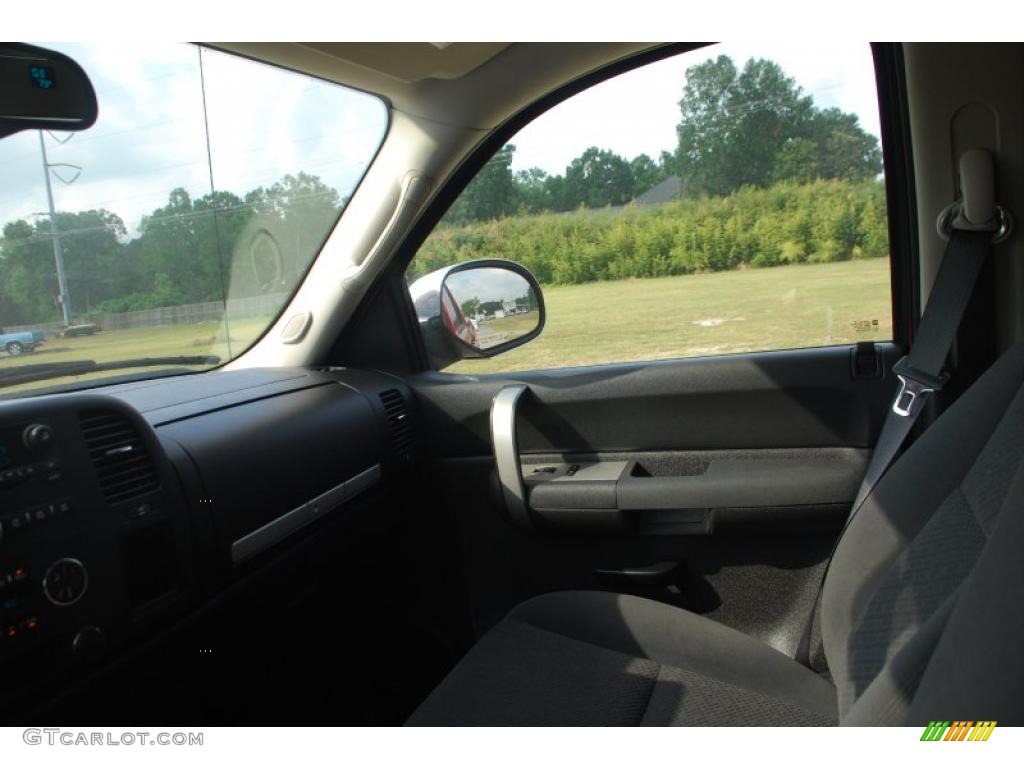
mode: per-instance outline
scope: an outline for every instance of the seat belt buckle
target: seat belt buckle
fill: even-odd
[[[926,394],[941,391],[949,376],[945,374],[935,377],[912,367],[909,363],[908,357],[904,356],[893,367],[893,372],[900,381],[900,387],[892,406],[893,412],[902,417],[916,416],[925,399]]]

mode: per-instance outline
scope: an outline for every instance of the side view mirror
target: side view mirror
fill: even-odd
[[[413,283],[410,290],[428,355],[433,368],[442,369],[461,359],[489,358],[524,344],[537,337],[545,325],[545,311],[542,292],[534,276],[524,267],[511,261],[486,259],[465,262],[431,272]]]
[[[65,131],[76,131],[88,128],[95,122],[98,112],[97,100],[92,84],[82,68],[66,55],[39,47],[15,43],[0,43],[0,138],[29,128]]]

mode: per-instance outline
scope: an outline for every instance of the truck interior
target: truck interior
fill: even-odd
[[[80,339],[49,338],[36,352],[0,359],[0,723],[28,724],[385,725],[926,725],[938,716],[1024,725],[1024,559],[1024,240],[1024,44],[884,43],[863,46],[877,100],[881,171],[865,177],[881,191],[888,259],[879,261],[891,326],[876,337],[831,334],[831,343],[785,346],[771,322],[759,331],[768,342],[747,350],[573,362],[571,337],[544,365],[515,362],[558,331],[572,295],[514,247],[416,270],[417,254],[517,135],[572,98],[680,56],[697,63],[719,55],[700,43],[209,43],[201,49],[373,96],[381,106],[382,138],[271,322],[226,360],[204,350],[50,362],[60,346],[101,342],[115,332],[101,322]],[[84,61],[42,48],[3,46],[0,56],[0,143],[52,129],[87,137],[112,94]],[[46,102],[39,67],[67,87],[64,103]],[[640,312],[637,304],[611,299],[600,309],[612,319]],[[546,226],[578,226],[585,213],[549,212]],[[493,236],[494,221],[466,227],[465,241]],[[18,323],[0,299],[0,324],[13,334]],[[273,233],[250,247],[278,249]]]

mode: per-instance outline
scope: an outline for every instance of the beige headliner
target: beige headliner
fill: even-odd
[[[356,43],[323,42],[302,44],[308,47],[334,57],[360,65],[368,69],[407,83],[416,82],[430,78],[450,79],[463,76],[474,70],[507,47],[510,43],[494,43],[480,42],[446,43],[401,42],[384,45],[378,43]]]
[[[453,43],[441,50],[428,43],[248,43],[212,43],[219,48],[385,96],[395,109],[440,123],[477,130],[490,130],[544,94],[584,74],[640,51],[659,45],[654,43]]]

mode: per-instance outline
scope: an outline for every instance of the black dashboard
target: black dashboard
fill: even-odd
[[[0,402],[0,671],[0,720],[9,723],[77,678],[86,675],[203,606],[320,525],[352,513],[411,467],[417,444],[410,391],[400,380],[386,374],[348,369],[248,369],[143,381],[80,392]]]

